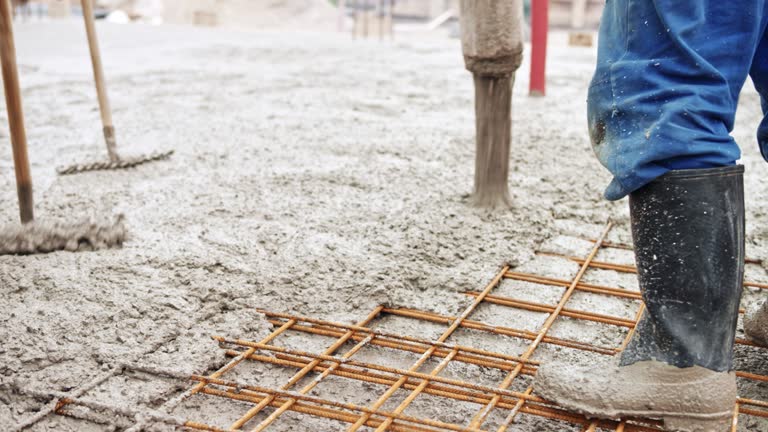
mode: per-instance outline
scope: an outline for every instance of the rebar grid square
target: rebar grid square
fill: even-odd
[[[460,316],[447,316],[415,309],[378,307],[356,326],[262,310],[276,330],[260,342],[214,336],[232,360],[209,376],[182,376],[167,370],[122,364],[122,368],[195,382],[194,386],[156,410],[135,412],[125,407],[121,412],[114,407],[79,397],[86,392],[66,394],[46,393],[57,400],[53,412],[68,414],[72,405],[142,419],[128,430],[137,431],[150,422],[171,424],[191,430],[218,431],[244,430],[260,431],[289,417],[293,423],[304,416],[321,417],[347,430],[446,431],[514,430],[547,421],[559,422],[564,430],[593,431],[660,431],[660,422],[647,420],[595,421],[566,411],[536,396],[531,382],[539,364],[536,358],[552,349],[583,352],[595,356],[615,356],[625,348],[642,313],[642,301],[634,279],[636,269],[630,259],[632,246],[605,241],[613,226],[609,222],[598,239],[580,239],[593,245],[585,257],[548,251],[538,255],[574,263],[578,271],[570,280],[560,274],[536,274],[517,272],[505,266],[483,290],[464,293],[473,301]],[[243,405],[242,415],[226,427],[208,425],[166,414],[195,394]],[[749,398],[751,387],[768,381],[768,376],[750,372],[751,364],[736,364],[741,396],[736,405],[732,430],[736,432],[739,421],[750,423],[761,417],[768,418],[768,402]],[[266,385],[236,371],[252,361],[288,370],[282,385]],[[357,383],[373,395],[358,401],[338,401],[329,397],[322,386],[329,381]],[[581,333],[609,327],[619,332],[600,339],[599,346],[559,328],[576,322]],[[418,408],[422,406],[475,406],[475,415],[470,418]],[[597,297],[627,306],[621,315],[603,313],[591,307]],[[411,319],[423,324],[424,331],[417,335],[401,332],[394,319]],[[482,333],[497,338],[496,346],[512,346],[505,352],[476,344],[472,335]],[[495,319],[505,311],[509,315],[537,317],[526,325]],[[361,354],[372,350],[400,353],[397,361],[383,361],[376,356]],[[327,344],[325,351],[303,350],[298,335],[313,339],[312,347],[325,346],[318,338]],[[551,303],[538,303],[530,293],[543,286]],[[764,350],[749,342],[739,337],[736,350]],[[745,281],[745,290],[768,290],[765,282]],[[591,274],[605,274],[616,286],[599,285]],[[476,378],[481,370],[487,379]],[[518,294],[517,285],[525,287]],[[747,260],[749,266],[758,262]]]

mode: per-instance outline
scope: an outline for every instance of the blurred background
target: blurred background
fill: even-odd
[[[330,30],[351,25],[355,13],[367,13],[373,18],[391,14],[395,26],[401,26],[406,29],[410,26],[425,24],[434,27],[445,24],[454,25],[456,18],[454,11],[458,9],[458,0],[96,0],[97,17],[117,22],[141,21],[155,24],[168,23],[246,29],[259,29],[298,26],[315,30],[324,28]],[[603,0],[551,0],[549,7],[550,26],[554,28],[593,29],[597,27],[604,2]],[[80,1],[74,0],[13,0],[17,15],[20,19],[37,20],[63,18],[81,13]],[[526,17],[530,12],[530,0],[525,0]],[[371,27],[375,26],[376,19],[372,19]]]

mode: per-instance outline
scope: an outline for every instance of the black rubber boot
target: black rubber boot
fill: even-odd
[[[743,167],[736,166],[727,168],[674,171],[659,178],[630,195],[630,209],[639,283],[646,306],[646,311],[619,363],[595,364],[580,367],[567,363],[547,363],[539,366],[534,387],[537,394],[564,407],[593,417],[618,419],[630,417],[663,419],[665,430],[689,432],[722,432],[730,429],[734,407],[737,400],[736,375],[730,369],[742,283],[744,255],[744,226]]]
[[[621,356],[621,366],[647,360],[655,360],[681,368],[696,366],[719,372],[731,370],[733,349],[742,285],[744,261],[744,216],[743,165],[719,168],[671,171],[630,195],[630,212],[639,282],[646,310],[631,341]]]

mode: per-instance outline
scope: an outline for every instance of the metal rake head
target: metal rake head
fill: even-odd
[[[59,175],[65,175],[74,174],[91,171],[125,169],[134,167],[146,163],[166,159],[170,157],[175,152],[173,150],[162,152],[155,152],[148,155],[142,155],[124,158],[114,161],[107,160],[90,162],[81,164],[77,164],[65,167],[60,167],[56,170]]]

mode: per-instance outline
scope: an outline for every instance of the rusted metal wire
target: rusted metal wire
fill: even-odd
[[[580,311],[569,309],[563,309],[559,314],[563,316],[617,326],[631,328],[635,327],[636,321],[622,318],[608,316],[584,311]],[[485,300],[489,303],[511,307],[535,312],[552,313],[555,311],[555,306],[519,300],[506,297],[489,295]],[[470,296],[476,296],[477,292],[465,292]]]
[[[524,407],[521,412],[557,420],[580,424],[585,421],[581,416],[569,414],[563,411],[537,404],[543,400],[535,396],[530,396],[526,400],[532,402],[533,406]],[[423,387],[424,393],[478,404],[486,404],[492,399],[488,393],[474,393],[478,397],[465,396],[465,392],[447,387],[430,386]],[[390,386],[398,380],[395,376],[383,377],[379,375],[346,373],[347,366],[340,366],[332,374],[348,378]],[[497,406],[506,409],[513,409],[518,401],[505,396]],[[421,385],[410,379],[400,387],[409,390],[416,390]],[[291,366],[298,368],[304,367],[310,362],[306,359],[304,362],[296,361]],[[326,371],[326,366],[322,363],[315,367],[315,372]],[[273,358],[265,356],[261,361],[270,362],[280,362]],[[658,431],[659,429],[643,428],[645,429],[631,429],[639,431]],[[371,427],[378,427],[381,423],[369,423],[365,424]],[[441,377],[432,377],[436,382]],[[512,395],[524,397],[523,395],[512,393]],[[465,426],[461,430],[468,430]],[[398,425],[394,422],[392,428],[393,427]]]
[[[259,310],[275,328],[267,337],[259,341],[218,336],[213,337],[231,360],[209,376],[189,375],[148,365],[124,364],[109,377],[128,370],[194,383],[189,389],[156,409],[116,407],[81,397],[85,390],[96,387],[108,378],[100,378],[77,392],[64,393],[44,392],[46,399],[55,398],[48,406],[30,419],[40,419],[49,413],[106,419],[110,413],[135,424],[126,431],[136,432],[153,422],[169,424],[189,430],[214,431],[238,431],[250,424],[267,408],[273,409],[251,431],[261,431],[276,423],[288,411],[345,423],[351,431],[364,427],[380,431],[430,432],[441,431],[480,431],[493,409],[510,410],[495,431],[503,432],[523,414],[579,425],[582,431],[613,430],[617,432],[653,432],[662,430],[660,422],[634,419],[591,421],[580,415],[567,412],[536,395],[533,385],[527,385],[524,392],[511,390],[512,383],[521,375],[534,376],[540,362],[531,359],[539,346],[548,344],[615,357],[626,347],[644,311],[640,292],[586,283],[580,279],[592,268],[634,274],[633,266],[594,260],[599,251],[609,248],[631,250],[631,246],[604,241],[612,226],[608,224],[586,258],[550,253],[541,253],[580,263],[579,272],[570,280],[516,272],[504,267],[482,291],[465,292],[473,301],[458,317],[400,307],[378,307],[357,324],[343,324],[310,317]],[[227,428],[179,418],[166,413],[196,393],[252,405]],[[550,329],[561,317],[628,329],[620,345],[608,347],[548,336]],[[406,415],[408,408],[421,394],[478,405],[478,411],[466,425]],[[373,384],[386,389],[372,405],[365,406],[311,396],[310,392],[330,376]],[[542,327],[536,332],[489,324],[469,318],[482,303],[520,310],[549,314]],[[526,351],[519,355],[502,354],[469,346],[453,344],[449,340],[459,328],[529,341]],[[297,371],[278,389],[227,379],[223,376],[246,361],[269,364]],[[574,292],[584,292],[616,298],[638,305],[636,314],[631,318],[607,315],[566,307]],[[504,278],[565,289],[557,305],[543,304],[492,293]],[[448,326],[436,341],[371,328],[374,321],[387,315]],[[419,358],[408,370],[356,360],[355,355],[368,346],[417,354]],[[464,363],[502,371],[507,375],[498,387],[482,385],[465,378],[448,378],[440,375],[454,363]],[[288,332],[310,336],[327,336],[335,339],[323,352],[312,352],[280,346],[273,341]],[[768,418],[768,401],[739,398],[732,427],[735,432],[739,414]],[[392,410],[383,410],[384,405],[398,389],[408,391],[407,396]],[[747,371],[736,371],[738,379],[768,382],[768,377]],[[440,359],[428,373],[418,371],[431,359]],[[308,383],[296,392],[291,389],[303,380]],[[745,286],[764,288],[761,283],[745,282]],[[70,410],[66,406],[80,406],[91,410]],[[737,343],[754,346],[751,342],[739,339]],[[342,353],[343,346],[352,347]]]
[[[736,374],[737,377],[744,378],[752,380],[764,382],[768,382],[768,376],[755,374],[741,371],[737,371]]]
[[[525,359],[530,358],[543,340],[575,291],[577,286],[601,247],[602,242],[608,234],[613,224],[609,221],[600,236],[566,291],[561,298],[554,310],[552,311],[535,338],[531,343],[526,351],[521,357]],[[492,400],[475,415],[470,423],[470,427],[481,427],[487,417],[499,402],[499,398],[495,395]],[[502,382],[499,387],[505,389],[509,387],[520,372],[520,368],[517,368],[508,374]],[[499,430],[502,431],[507,428],[502,426]]]
[[[768,412],[761,410],[755,410],[741,407],[740,410],[739,408],[741,414],[744,414],[757,417],[768,418]]]
[[[429,384],[423,392],[436,396],[454,399],[462,402],[484,403],[490,400],[490,394],[476,391],[453,387],[449,385]],[[333,375],[370,383],[391,386],[401,377],[391,375],[368,372],[362,373],[357,370],[348,368],[344,366],[340,366],[333,371]],[[271,364],[300,368],[305,367],[310,361],[299,358],[284,359],[268,356],[251,355],[253,360]],[[402,387],[407,390],[416,389],[418,380],[412,378],[413,372],[405,371],[408,378]],[[504,407],[510,409],[514,406],[515,398],[508,398],[504,397],[503,401],[507,401]],[[314,372],[324,372],[329,368],[323,363],[314,368]],[[433,377],[431,381],[440,382],[440,377]],[[527,399],[539,400],[538,396],[531,396]],[[467,389],[471,383],[462,382]],[[493,394],[498,393],[498,389],[494,389]]]
[[[378,337],[375,341],[371,343],[375,344],[382,340],[393,340],[429,346],[433,345],[448,350],[458,349],[461,352],[480,355],[515,362],[521,362],[537,366],[539,362],[533,360],[523,361],[520,357],[497,353],[472,347],[433,341],[394,333],[377,330],[363,326],[358,326],[348,325],[306,317],[292,315],[259,310],[263,314],[268,317],[277,317],[285,320],[294,319],[300,322],[315,324],[316,329],[326,328],[333,329],[354,330],[360,333],[372,334]],[[412,309],[398,308],[396,309],[384,308],[381,313],[397,315],[406,313],[400,311],[413,311],[428,316],[437,317],[446,323],[450,322],[455,318],[451,317],[442,317],[437,314],[430,314],[426,312],[416,311]],[[292,327],[293,330],[306,329],[309,327],[297,326]],[[282,321],[270,320],[270,322],[277,325],[281,325]],[[405,349],[398,346],[397,349]],[[416,316],[417,320],[422,317]]]
[[[462,362],[475,365],[500,369],[503,370],[510,370],[517,365],[518,362],[488,360],[476,355],[457,355],[455,359]],[[375,338],[369,344],[418,354],[422,354],[429,349],[426,347],[395,344],[379,341]],[[339,336],[339,332],[321,330],[313,327],[306,327],[297,325],[294,329],[302,332],[332,337]],[[436,350],[433,356],[441,358],[446,356],[449,351],[440,350]],[[532,366],[524,366],[523,370],[527,374],[532,376],[535,372],[535,368]],[[364,339],[362,336],[357,335],[352,337],[352,340],[357,341]]]
[[[106,371],[98,374],[90,381],[85,384],[66,393],[67,398],[58,398],[51,396],[51,401],[42,408],[35,414],[10,429],[13,431],[19,431],[30,428],[44,418],[53,413],[61,413],[67,404],[68,398],[78,398],[115,376],[119,375],[125,368],[125,364],[121,363],[113,366]],[[142,357],[148,353],[155,352],[163,346],[169,341],[178,337],[178,332],[173,332],[165,339],[152,344],[148,346],[141,352],[129,361]]]
[[[738,404],[743,405],[749,405],[768,409],[768,402],[764,401],[760,401],[746,398],[739,398],[738,400]]]
[[[130,419],[148,418],[154,421],[180,427],[190,427],[194,428],[199,423],[190,422],[179,417],[169,415],[147,408],[139,410],[134,408],[110,404],[100,401],[88,398],[78,397],[74,397],[64,392],[49,390],[43,391],[20,387],[16,387],[16,391],[38,398],[53,399],[57,399],[61,401],[65,404],[70,404],[83,406],[95,410],[124,416]],[[223,430],[207,426],[205,430],[218,431]]]
[[[591,267],[600,269],[617,271],[617,272],[634,274],[638,273],[636,267],[631,265],[618,264],[599,261],[592,261],[590,264]],[[555,253],[547,252],[538,252],[538,254],[563,258],[570,260],[581,265],[585,262],[582,258]],[[742,284],[746,287],[750,287],[764,289],[768,289],[768,284],[764,283],[754,282],[745,280]],[[759,263],[759,261],[755,262],[754,260],[747,260],[755,263]]]
[[[641,300],[642,298],[639,291],[621,289],[579,282],[576,287],[577,290],[587,292]],[[509,271],[505,276],[506,278],[544,285],[566,287],[570,287],[570,281],[547,277],[540,276],[524,273]]]
[[[602,243],[604,248],[622,249],[625,250],[632,251],[634,250],[633,246],[629,244],[619,243],[615,242],[603,241]],[[754,264],[761,265],[763,261],[756,259],[745,258],[745,264]],[[594,242],[597,240],[586,237],[577,237],[588,241]]]
[[[429,374],[417,373],[413,367],[408,370],[390,368],[352,360],[350,356],[341,357],[316,354],[234,339],[216,338],[221,342],[273,352],[274,356],[250,354],[245,358],[320,372],[325,376],[332,374],[343,377],[388,386],[388,390],[362,415],[356,419],[348,418],[351,431],[365,425],[381,431],[401,426],[395,416],[402,413],[420,393],[480,404],[484,407],[469,426],[470,430],[479,428],[490,411],[496,407],[512,410],[510,415],[498,430],[503,432],[520,412],[584,425],[584,430],[595,430],[599,427],[610,427],[617,431],[660,431],[659,422],[642,424],[622,422],[588,422],[580,416],[571,416],[551,408],[547,403],[534,395],[531,386],[523,393],[506,390],[517,375],[535,373],[535,365],[528,360],[539,344],[549,343],[613,356],[625,348],[644,309],[641,303],[633,320],[566,308],[565,305],[574,291],[583,291],[635,301],[641,300],[640,292],[584,283],[579,280],[589,268],[600,268],[628,273],[630,266],[594,261],[597,251],[611,245],[597,244],[588,257],[579,261],[582,267],[574,280],[568,281],[509,271],[504,272],[503,278],[568,288],[557,306],[541,304],[490,294],[497,281],[481,292],[466,292],[476,300],[460,317],[444,316],[434,313],[404,308],[384,308],[381,313],[448,325],[449,328],[437,342],[377,331],[369,328],[343,325],[320,320],[298,318],[288,314],[277,314],[264,311],[274,325],[281,325],[286,320],[298,320],[291,330],[312,334],[339,337],[349,332],[358,331],[348,339],[392,349],[422,354],[416,365],[421,366],[428,357],[438,357],[443,359]],[[585,343],[549,337],[546,333],[559,316],[628,328],[629,332],[618,348],[600,347]],[[447,336],[458,328],[463,328],[488,332],[532,341],[526,355],[489,358],[488,352],[446,344]],[[537,333],[487,324],[467,319],[473,309],[483,302],[519,309],[551,314],[544,327]],[[441,378],[438,374],[453,360],[506,370],[510,374],[499,389],[491,389],[461,381]],[[394,411],[381,416],[380,407],[399,388],[412,391]],[[768,378],[753,374],[738,372],[741,378],[763,380]],[[741,404],[763,407],[761,401],[739,400]],[[227,351],[231,355],[240,355],[234,351]],[[607,226],[603,236],[611,229]],[[575,257],[561,256],[571,260]],[[760,410],[751,410],[760,415]]]
[[[192,375],[190,379],[204,383],[232,389],[225,398],[230,394],[244,394],[248,395],[252,394],[260,396],[274,396],[273,400],[278,398],[284,398],[284,401],[278,405],[278,409],[284,406],[290,407],[294,405],[299,401],[318,406],[322,406],[363,413],[369,418],[374,415],[389,418],[395,418],[399,420],[432,427],[443,428],[449,430],[467,430],[464,428],[443,422],[432,420],[413,417],[391,412],[383,411],[376,409],[371,409],[351,403],[333,401],[317,397],[310,396],[297,392],[282,391],[244,383],[202,376]],[[289,403],[290,400],[294,400],[294,403]],[[471,429],[475,431],[480,429]]]
[[[210,378],[218,378],[235,367],[251,354],[255,352],[257,348],[251,348],[233,359],[211,375]],[[297,323],[297,320],[293,319],[288,321],[261,341],[261,343],[268,343],[276,338]],[[193,395],[205,387],[205,382],[200,383],[180,397],[185,398]]]
[[[324,378],[328,376],[340,366],[342,362],[335,362],[306,386],[300,390],[300,394],[305,394],[310,391],[320,383]],[[256,427],[257,429],[266,427],[270,424],[283,412],[289,409],[296,401],[296,399],[291,399],[284,404],[276,411]],[[368,337],[357,344],[350,350],[344,354],[344,359],[348,358],[355,354],[372,340],[374,336],[370,335]],[[239,429],[245,421],[252,416],[250,411],[246,415],[232,426],[233,429]],[[319,361],[315,360],[301,370],[312,370],[315,366],[310,366],[315,363],[319,364]]]
[[[521,397],[516,404],[509,414],[499,427],[498,430],[503,432],[511,423],[513,423],[523,407],[526,402],[526,398]],[[531,395],[533,391],[533,386],[529,386],[523,395],[527,396]]]
[[[411,371],[369,363],[351,360],[348,356],[338,358],[285,348],[224,338],[218,338],[222,341],[245,347],[257,347],[268,351],[291,354],[295,362],[304,362],[301,357],[312,359],[313,368],[317,366],[327,367],[326,363],[338,364],[332,369],[342,371],[355,372],[365,375],[371,370],[392,374],[398,377],[403,376],[450,385],[486,393],[495,394],[517,398],[524,397],[521,393],[485,386],[464,381],[447,378]],[[446,358],[454,360],[459,350],[454,349]],[[527,399],[537,401],[543,401],[539,398],[532,396]],[[253,359],[262,357],[254,354],[247,357]],[[509,365],[509,369],[514,367]]]
[[[500,282],[509,267],[505,266],[493,279],[482,292],[464,311],[461,315],[453,320],[447,330],[438,338],[437,342],[444,343],[453,333],[457,329],[461,326],[463,322],[485,298]],[[375,410],[379,408],[405,383],[407,378],[403,376],[383,394],[371,407]],[[426,361],[430,359],[433,353],[437,350],[437,346],[431,346],[413,365],[408,371],[417,371]],[[348,429],[348,432],[354,432],[362,426],[369,417],[363,416]]]
[[[267,397],[264,402],[259,404],[251,409],[243,416],[231,425],[231,429],[239,429],[252,418],[256,416],[271,400]],[[303,368],[282,387],[283,390],[287,390],[309,373],[320,361],[320,359],[315,359],[310,364]],[[325,355],[333,354],[351,338],[356,333],[350,329],[325,351]],[[290,408],[296,401],[292,399],[282,406],[259,425],[256,430],[260,430],[267,426],[283,412]],[[360,323],[360,326],[364,326],[371,322],[380,314],[383,307],[378,307]],[[353,350],[345,354],[344,358],[348,358],[372,340],[374,336],[370,336],[357,344]],[[319,379],[310,387],[302,389],[301,393],[303,394],[307,392],[319,382]]]
[[[633,326],[628,333],[622,342],[622,344],[616,349],[616,353],[621,353],[626,348],[630,341],[635,331],[636,327],[637,326]],[[644,303],[641,303],[640,307],[639,307],[634,320],[637,324],[641,318],[645,310],[645,306]]]
[[[489,325],[478,321],[464,320],[461,327],[469,329],[478,330],[495,334],[515,337],[520,339],[535,340],[537,337],[537,333],[529,331],[500,326]],[[586,343],[547,336],[543,340],[544,343],[563,346],[569,348],[584,350],[609,355],[613,354],[614,349],[610,348],[596,346]],[[396,309],[386,309],[385,312],[397,315],[411,317],[416,317],[433,322],[444,322],[452,318],[433,313],[425,312],[402,308]]]
[[[12,432],[17,432],[32,426],[48,415],[61,409],[66,403],[64,399],[60,398],[54,398],[54,400],[50,401],[44,408],[29,418],[21,422],[11,429]],[[116,367],[100,375],[90,382],[72,392],[67,394],[67,398],[78,398],[97,386],[118,374],[122,369],[122,367]]]
[[[403,412],[412,402],[419,395],[423,392],[429,383],[430,379],[438,375],[456,355],[458,351],[453,349],[450,354],[443,359],[430,373],[429,378],[425,378],[421,382],[406,398],[396,409],[393,413],[398,414]],[[376,432],[383,432],[393,423],[394,418],[390,417],[376,429]],[[473,428],[462,428],[462,430],[476,430]]]

